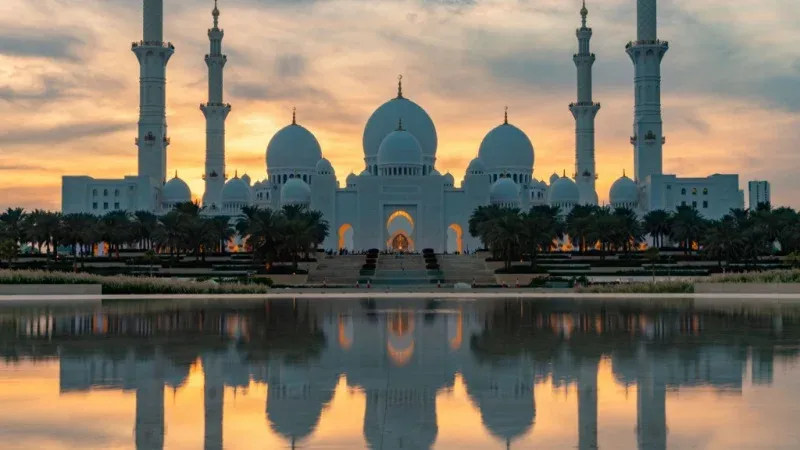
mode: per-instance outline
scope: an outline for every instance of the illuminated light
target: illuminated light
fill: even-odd
[[[338,248],[343,250],[346,246],[345,245],[345,234],[348,230],[352,230],[354,234],[354,229],[351,224],[345,223],[339,227],[338,233],[339,241]]]
[[[456,251],[462,254],[463,250],[463,228],[459,225],[454,223],[454,224],[449,225],[448,229],[452,229],[456,235]]]
[[[353,342],[353,336],[352,324],[349,319],[341,315],[338,319],[338,341],[341,348],[348,351],[351,347]]]

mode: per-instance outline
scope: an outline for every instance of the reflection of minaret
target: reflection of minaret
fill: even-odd
[[[222,358],[212,356],[203,358],[204,386],[204,450],[222,450],[223,446],[223,414],[224,392],[224,382],[222,362]]]
[[[666,449],[667,434],[666,415],[666,384],[660,379],[653,361],[644,352],[639,359],[639,373],[637,385],[637,441],[639,450],[655,450]]]
[[[597,449],[597,370],[598,366],[597,361],[588,361],[580,365],[578,379],[578,403],[579,425],[579,450],[584,450]]]
[[[164,448],[164,388],[162,359],[158,353],[154,358],[145,362],[137,362],[136,373],[136,411],[135,440],[137,450],[156,450]]]

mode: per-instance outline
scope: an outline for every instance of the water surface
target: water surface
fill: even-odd
[[[794,314],[754,309],[715,311],[685,302],[670,308],[594,302],[493,300],[469,302],[410,300],[343,301],[285,301],[178,308],[175,304],[47,310],[0,310],[0,448],[7,449],[397,449],[760,449],[800,449],[800,366],[800,321]]]

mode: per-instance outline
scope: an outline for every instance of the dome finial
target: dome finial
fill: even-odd
[[[505,106],[504,120],[504,124],[508,125],[508,106]]]
[[[296,125],[296,107],[293,106],[292,113],[292,125]]]
[[[402,122],[402,117],[400,117],[398,122],[398,126],[397,131],[404,131],[403,125]]]
[[[178,172],[176,168],[174,178],[178,178]]]
[[[564,178],[566,178],[566,173],[564,168],[562,176]]]
[[[235,174],[234,178],[238,178],[238,169],[235,170]]]
[[[623,177],[626,177],[626,173],[624,167],[623,170]]]
[[[397,98],[403,98],[402,87],[402,83],[403,75],[401,74],[399,75],[398,76],[398,91]]]

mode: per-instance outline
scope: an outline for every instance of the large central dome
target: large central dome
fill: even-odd
[[[403,97],[401,87],[397,97],[383,104],[371,115],[366,124],[363,136],[363,146],[365,157],[369,159],[377,157],[378,151],[383,140],[390,133],[396,130],[398,121],[402,119],[405,130],[413,134],[419,142],[425,158],[431,160],[435,157],[438,141],[436,130],[433,122],[429,115],[416,103]]]
[[[505,122],[488,133],[483,140],[479,149],[479,158],[485,165],[487,170],[491,172],[506,169],[520,169],[531,170],[534,163],[534,150],[530,140],[523,131],[511,124]]]

